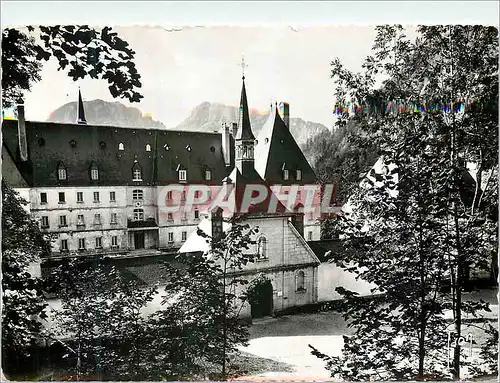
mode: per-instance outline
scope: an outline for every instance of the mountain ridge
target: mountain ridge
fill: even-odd
[[[170,130],[201,131],[206,132],[220,132],[223,123],[231,124],[238,121],[238,107],[215,102],[204,102],[194,107],[188,117],[179,124],[171,128],[166,127],[161,121],[157,121],[145,115],[136,107],[128,107],[117,101],[110,102],[98,99],[84,102],[85,113],[88,123],[93,124],[127,127],[156,128]],[[327,127],[319,123],[306,121],[299,117],[290,117],[290,131],[297,142],[302,148],[310,137],[311,138],[324,131],[328,131]],[[74,123],[77,115],[77,102],[70,102],[63,105],[51,113],[47,121],[67,123]],[[258,135],[269,115],[269,111],[265,113],[255,109],[250,109],[250,118],[254,134]]]

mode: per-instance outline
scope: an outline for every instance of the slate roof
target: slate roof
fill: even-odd
[[[255,138],[251,128],[247,98],[245,84],[243,77],[243,80],[240,103],[239,114],[238,130],[235,138],[238,140],[254,140]]]
[[[247,168],[244,176],[236,166],[227,178],[228,183],[231,183],[234,187],[235,208],[239,213],[242,209],[241,208],[246,187],[253,185],[261,185],[265,187],[267,191],[266,199],[259,203],[251,206],[248,209],[248,213],[253,215],[257,214],[262,215],[268,215],[269,205],[273,202],[277,208],[269,215],[276,214],[281,214],[286,213],[286,208],[277,198],[269,186],[260,176],[254,168]]]
[[[332,254],[346,254],[349,252],[345,249],[341,240],[335,239],[331,240],[307,241],[309,246],[321,262],[327,262],[332,258]]]
[[[212,173],[212,184],[219,184],[228,173],[222,153],[221,135],[217,133],[131,128],[83,124],[69,124],[49,122],[34,122],[26,121],[26,130],[28,145],[28,161],[20,163],[18,144],[17,121],[4,120],[2,126],[3,144],[29,186],[81,186],[100,185],[104,186],[129,185],[163,185],[178,181],[178,168],[187,170],[187,183],[207,183],[204,178],[204,171],[210,169]],[[57,168],[61,163],[67,170],[67,181],[59,181],[57,177]],[[132,182],[132,169],[138,165],[142,172],[142,182]],[[90,181],[90,166],[95,163],[99,170],[99,181]],[[123,144],[124,150],[119,150],[119,143]],[[150,145],[151,151],[146,151],[146,145]]]
[[[268,182],[272,183],[285,185],[294,184],[308,184],[317,182],[317,178],[310,165],[280,115],[276,106],[274,106],[267,120],[257,138],[257,143],[255,147],[255,167],[260,176]],[[288,181],[283,180],[283,168],[288,169],[290,175]],[[297,168],[302,171],[302,180],[298,182],[295,178]]]

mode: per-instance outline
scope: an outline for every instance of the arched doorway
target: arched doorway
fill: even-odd
[[[264,279],[255,284],[250,290],[248,295],[251,308],[251,314],[252,318],[259,318],[272,315],[273,311],[273,288],[270,280]]]

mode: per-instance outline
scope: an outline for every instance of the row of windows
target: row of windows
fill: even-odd
[[[144,196],[144,192],[141,190],[133,190],[132,195],[133,200],[135,201],[139,200],[143,200]],[[58,199],[59,203],[66,203],[66,196],[65,192],[58,192]],[[78,203],[84,203],[84,192],[76,192],[76,199]],[[47,204],[47,193],[43,191],[40,195],[40,204]],[[109,202],[116,202],[116,191],[109,191]],[[93,202],[100,202],[100,192],[93,192]]]
[[[170,244],[174,243],[174,233],[172,232],[169,232],[167,235],[169,245]],[[181,241],[184,242],[187,240],[187,233],[186,231],[182,231],[181,234]]]
[[[136,163],[132,171],[132,181],[142,181],[142,171],[139,165]],[[59,165],[57,172],[59,181],[66,181],[68,176],[66,167]],[[96,168],[92,168],[90,172],[90,176],[91,180],[95,181],[99,180],[99,170]],[[178,172],[178,177],[179,181],[187,181],[187,170],[180,169]],[[204,177],[206,181],[212,181],[212,174],[211,170],[205,170]]]
[[[67,216],[65,215],[60,215],[58,221],[59,227],[67,227],[68,223]],[[49,216],[41,216],[41,228],[50,228]],[[78,226],[85,226],[85,216],[82,214],[78,214],[76,224]],[[101,214],[94,214],[94,219],[92,222],[93,225],[102,225],[102,219]],[[110,224],[118,224],[118,218],[117,213],[110,213]]]
[[[200,217],[200,215],[199,210],[195,209],[194,212],[194,219],[199,219]],[[167,221],[174,221],[173,214],[174,213],[167,213]],[[182,218],[180,218],[184,221],[186,221],[188,219],[187,214],[187,212],[183,212]]]
[[[58,192],[58,202],[61,203],[66,203],[66,193],[64,192]],[[41,192],[40,195],[40,203],[43,204],[47,204],[48,200],[47,196],[47,192]],[[82,192],[76,192],[76,199],[78,203],[83,203],[84,201],[84,193]],[[109,201],[112,202],[116,202],[116,194],[114,191],[110,191],[109,194]],[[100,202],[100,192],[93,192],[93,202]]]
[[[288,169],[284,169],[283,172],[283,179],[285,180],[289,180],[290,178],[290,172]],[[302,174],[301,170],[297,169],[295,175],[295,179],[298,181],[302,180]]]
[[[60,250],[63,251],[67,251],[71,250],[69,246],[68,239],[62,239],[60,242]],[[87,246],[87,243],[86,238],[79,238],[78,241],[78,250],[86,250]],[[103,242],[102,237],[96,237],[95,240],[95,249],[102,249],[103,247]],[[112,236],[111,239],[111,248],[118,248],[118,236]]]
[[[57,172],[58,176],[58,180],[62,181],[67,180],[67,171],[66,167],[63,166],[65,165],[59,165]],[[90,169],[90,179],[94,181],[100,180],[99,179],[99,172],[98,168],[95,168],[95,167]]]

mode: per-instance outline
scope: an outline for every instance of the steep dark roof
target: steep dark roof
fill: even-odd
[[[333,240],[329,240],[309,241],[307,242],[310,247],[315,254],[321,262],[328,262],[331,258],[333,254],[344,254],[348,253],[343,244],[341,240],[335,239],[331,239]]]
[[[87,124],[87,122],[85,116],[85,112],[82,98],[80,90],[79,89],[78,96],[78,104],[77,119],[77,123],[82,124]]]
[[[238,130],[236,136],[236,140],[254,140],[255,138],[251,128],[247,98],[245,84],[243,77],[243,80],[240,103],[239,114]]]
[[[17,121],[4,120],[2,126],[3,142],[25,180],[32,186],[142,185],[163,185],[178,180],[177,167],[187,170],[187,183],[206,183],[203,170],[210,169],[212,173],[212,183],[217,184],[228,174],[222,154],[221,135],[217,133],[193,132],[151,129],[128,128],[79,124],[68,124],[48,122],[26,122],[26,130],[28,145],[28,161],[20,163],[18,146]],[[58,181],[57,170],[59,163],[67,168],[67,181]],[[92,164],[98,165],[99,173],[99,181],[90,181],[90,168]],[[138,166],[142,171],[142,182],[132,182],[132,169]],[[124,150],[119,150],[119,144],[123,144]],[[150,146],[151,151],[146,151],[146,145]]]
[[[289,130],[280,116],[278,112],[277,107],[273,107],[268,119],[257,138],[257,143],[255,149],[255,168],[259,173],[267,182],[286,185],[287,184],[292,184],[313,183],[317,181],[317,177],[308,162]],[[290,176],[288,181],[283,180],[283,169],[289,169]],[[301,170],[302,176],[300,181],[295,180],[296,170]]]
[[[242,205],[246,188],[253,185],[263,185],[267,191],[266,199],[259,203],[249,207],[248,214],[257,215],[268,215],[269,206],[272,201],[276,208],[269,215],[286,213],[286,208],[278,199],[274,194],[269,186],[259,175],[253,168],[244,177],[236,166],[227,178],[228,183],[232,184],[234,188],[235,207],[238,212],[241,212]]]

